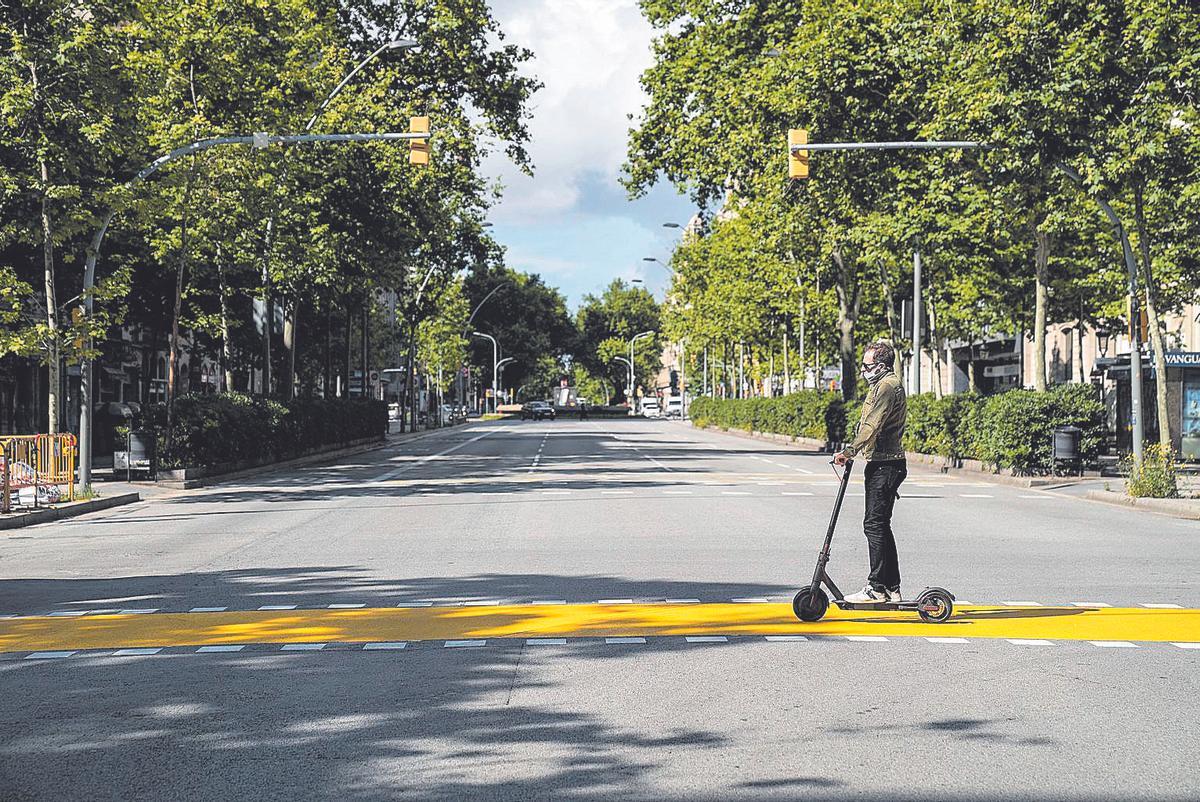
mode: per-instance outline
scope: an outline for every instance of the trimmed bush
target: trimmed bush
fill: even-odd
[[[909,414],[904,441],[905,450],[948,457],[976,459],[1019,473],[1048,473],[1052,468],[1053,429],[1070,424],[1081,428],[1081,453],[1085,463],[1094,462],[1106,432],[1105,411],[1094,386],[1066,383],[1043,393],[1029,390],[1015,390],[989,397],[966,393],[936,399],[932,393],[908,397]],[[861,400],[843,403],[836,394],[808,391],[777,398],[740,400],[696,399],[690,407],[695,424],[810,437],[838,443],[852,438],[861,414]]]
[[[812,391],[807,391],[779,397],[747,399],[717,399],[704,397],[693,400],[689,406],[689,415],[697,426],[717,426],[729,429],[765,432],[837,442],[844,436],[846,421],[844,408],[840,397],[835,393]]]
[[[367,399],[300,399],[284,402],[236,393],[182,395],[175,401],[169,449],[166,428],[166,406],[159,403],[146,408],[138,425],[156,429],[158,433],[159,463],[162,468],[203,467],[268,458],[284,459],[322,447],[336,446],[360,439],[385,436],[388,424],[386,403]]]

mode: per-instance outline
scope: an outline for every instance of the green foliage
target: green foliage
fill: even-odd
[[[1105,413],[1095,388],[1089,385],[1060,385],[1047,392],[1012,391],[987,398],[979,415],[976,436],[977,458],[994,465],[1011,468],[1017,473],[1047,473],[1052,465],[1053,430],[1058,426],[1073,425],[1082,429],[1080,449],[1085,463],[1094,460],[1105,429]]]
[[[696,426],[711,426],[748,431],[765,432],[837,442],[843,439],[846,421],[842,402],[838,394],[816,391],[808,391],[780,397],[749,399],[722,399],[703,397],[694,399],[689,406],[689,413]]]
[[[1134,464],[1131,456],[1122,461],[1122,467],[1127,474],[1126,487],[1128,495],[1132,497],[1161,498],[1174,498],[1178,496],[1177,475],[1177,465],[1174,453],[1170,447],[1155,443],[1146,446],[1140,468]]]
[[[295,399],[285,403],[238,393],[186,394],[176,399],[170,439],[166,431],[166,409],[160,404],[146,408],[137,425],[154,427],[159,432],[160,464],[163,468],[206,467],[244,461],[283,459],[322,447],[333,446],[364,438],[382,438],[387,432],[387,406],[384,402],[358,399]]]
[[[600,296],[589,294],[585,296],[575,316],[578,338],[574,355],[575,363],[585,369],[591,376],[608,380],[614,388],[619,387],[628,399],[630,395],[628,367],[616,357],[629,358],[630,338],[645,331],[655,332],[654,336],[639,338],[634,349],[634,383],[650,391],[654,386],[654,379],[659,370],[662,340],[658,333],[661,321],[660,307],[648,290],[628,284],[620,279],[614,279]]]

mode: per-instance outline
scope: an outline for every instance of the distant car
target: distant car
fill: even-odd
[[[521,414],[522,420],[532,419],[535,420],[542,420],[547,419],[554,420],[556,413],[554,407],[545,401],[532,401],[524,404],[521,409]]]
[[[683,412],[682,396],[671,396],[666,401],[665,414],[667,418],[682,418]]]
[[[399,419],[400,415],[400,404],[397,402],[390,402],[388,408],[389,418],[393,420]]]
[[[650,398],[642,400],[641,407],[641,415],[647,418],[655,418],[660,417],[661,411],[656,399]]]

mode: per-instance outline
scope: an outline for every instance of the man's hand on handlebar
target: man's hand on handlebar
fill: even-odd
[[[833,463],[838,466],[844,466],[853,460],[852,458],[843,453],[834,454]]]

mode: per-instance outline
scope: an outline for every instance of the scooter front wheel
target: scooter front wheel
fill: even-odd
[[[953,610],[953,598],[950,593],[939,588],[925,590],[917,599],[917,609],[922,620],[928,623],[943,623],[951,617]]]
[[[796,617],[805,622],[814,622],[822,619],[828,609],[829,599],[825,592],[819,588],[806,587],[800,590],[795,596],[793,602],[793,610]]]

